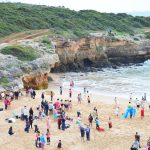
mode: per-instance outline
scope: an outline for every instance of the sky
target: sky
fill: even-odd
[[[89,9],[96,10],[100,12],[115,12],[113,13],[122,12],[150,12],[150,0],[0,0],[0,2],[20,2],[25,3],[38,4],[42,5],[57,6],[64,6],[67,8],[69,8],[75,10],[80,10]]]

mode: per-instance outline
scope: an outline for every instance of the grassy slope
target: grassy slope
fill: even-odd
[[[22,31],[40,29],[50,29],[54,31],[52,32],[58,33],[62,33],[66,35],[71,34],[69,35],[74,35],[80,37],[88,34],[88,31],[92,31],[107,30],[111,28],[117,32],[132,33],[134,32],[134,28],[137,28],[150,27],[150,17],[144,18],[146,17],[133,17],[129,15],[125,14],[117,14],[117,15],[110,13],[101,13],[91,10],[86,10],[77,12],[75,11],[64,8],[59,8],[43,6],[23,4],[19,3],[0,3],[0,37],[3,37],[12,33],[14,33]]]
[[[16,57],[20,60],[25,61],[31,61],[37,58],[38,58],[38,54],[35,52],[37,51],[30,47],[20,46],[15,45],[17,46],[9,46],[4,48],[0,50],[1,53],[7,55],[12,55]]]

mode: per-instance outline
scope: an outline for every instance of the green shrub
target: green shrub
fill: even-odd
[[[15,46],[10,46],[3,48],[0,52],[5,55],[12,55],[18,58],[19,60],[24,61],[31,61],[36,59],[37,57],[38,59],[38,54],[37,54],[35,49],[31,48],[32,47],[22,46],[17,45]]]
[[[109,13],[102,13],[92,10],[82,10],[77,12],[63,7],[53,7],[37,5],[24,4],[20,3],[0,3],[0,37],[3,37],[12,33],[20,32],[24,31],[42,29],[50,29],[52,30],[56,33],[64,34],[67,36],[71,35],[71,36],[75,37],[77,36],[81,37],[87,35],[87,31],[98,31],[103,30],[107,31],[108,28],[112,28],[111,29],[119,32],[128,33],[134,33],[134,29],[139,28],[150,27],[150,17],[134,17],[130,15],[128,15],[124,13],[117,14]],[[68,32],[69,34],[65,33]]]
[[[0,80],[0,85],[5,86],[7,86],[9,82],[7,78],[5,77],[1,77]]]
[[[149,39],[150,39],[150,32],[146,32],[145,35],[146,38]]]

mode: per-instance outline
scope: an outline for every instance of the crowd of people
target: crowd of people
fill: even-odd
[[[71,127],[71,125],[76,119],[76,123],[79,129],[79,130],[81,137],[81,141],[85,141],[85,136],[87,141],[90,141],[91,128],[93,127],[93,121],[95,124],[95,129],[101,132],[106,130],[102,128],[98,113],[98,111],[96,107],[92,108],[94,109],[89,111],[93,113],[90,113],[87,117],[88,124],[84,123],[84,121],[82,121],[82,110],[77,109],[77,118],[71,118],[68,114],[73,111],[72,110],[73,105],[71,100],[73,92],[74,82],[70,82],[70,88],[68,94],[68,99],[54,99],[54,92],[50,91],[50,99],[48,102],[45,97],[46,97],[44,91],[41,95],[41,102],[39,106],[38,104],[35,110],[31,107],[23,106],[20,111],[20,116],[16,114],[16,117],[23,121],[25,125],[24,132],[29,133],[31,128],[32,130],[34,127],[34,131],[35,147],[44,149],[46,144],[50,146],[51,138],[51,121],[50,116],[54,121],[56,125],[57,123],[58,129],[59,130],[60,130],[64,131]],[[131,96],[128,105],[129,115],[129,117],[127,113],[127,117],[131,118],[135,116],[132,111],[133,111],[133,108],[137,110],[141,109],[141,119],[144,119],[144,108],[146,104],[146,98],[144,98],[140,101],[136,97],[135,102]],[[4,101],[4,107],[6,111],[13,100],[19,100],[22,95],[23,95],[21,91],[16,91],[14,92],[10,92],[9,94],[4,92],[0,93],[0,100]],[[140,136],[137,131],[135,135],[135,140],[131,147],[131,150],[139,150],[140,147],[141,149]],[[26,95],[27,97],[31,97],[32,99],[36,99],[36,93],[34,89],[30,88],[26,88]],[[114,114],[118,117],[122,115],[123,117],[124,115],[123,113],[119,115],[119,107],[120,109],[119,103],[117,98],[115,96],[115,101],[114,99],[115,104],[114,106],[115,112]],[[91,98],[88,91],[84,87],[84,97],[87,101],[87,103],[89,106],[91,102]],[[38,122],[43,120],[46,119],[46,123],[45,134],[44,132],[40,130]],[[81,93],[77,94],[77,99],[79,106],[82,105],[83,98]],[[113,127],[111,118],[112,117],[108,116],[108,129],[111,129]],[[11,136],[15,134],[13,130],[12,125],[8,130],[8,134],[11,135]],[[62,149],[62,142],[63,141],[59,140],[57,146],[58,149]],[[149,139],[146,146],[147,150],[150,150],[150,139]],[[60,93],[60,95],[63,95],[63,87],[61,86],[59,87]],[[150,104],[149,107],[150,109]]]

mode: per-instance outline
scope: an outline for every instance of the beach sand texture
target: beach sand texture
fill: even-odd
[[[55,150],[59,139],[61,139],[63,146],[63,150],[129,150],[134,140],[135,131],[140,133],[141,137],[141,146],[142,146],[141,150],[145,150],[145,146],[149,136],[150,136],[150,111],[146,105],[145,112],[145,117],[142,121],[140,118],[140,113],[139,111],[135,118],[131,119],[121,119],[121,117],[116,117],[114,114],[114,98],[105,96],[96,95],[92,95],[90,107],[87,103],[87,100],[83,100],[81,105],[77,103],[77,96],[78,92],[73,89],[73,99],[72,97],[73,105],[73,110],[66,112],[69,116],[74,119],[72,124],[70,128],[63,131],[57,129],[57,122],[54,122],[52,115],[50,116],[51,122],[51,129],[50,127],[51,135],[51,144],[45,146],[45,150]],[[40,99],[42,91],[36,91],[37,95],[35,100],[31,99],[30,97],[26,97],[24,92],[24,96],[17,100],[13,101],[9,109],[5,111],[0,112],[0,150],[35,150],[37,149],[34,144],[34,130],[30,128],[30,133],[24,132],[25,122],[21,121],[18,119],[15,123],[11,124],[5,122],[5,118],[11,117],[14,112],[20,111],[21,107],[26,106],[29,108],[32,107],[35,112],[35,108],[40,104]],[[100,132],[96,131],[95,127],[95,123],[93,123],[93,127],[91,129],[91,139],[88,143],[85,139],[85,142],[81,141],[79,129],[76,123],[77,118],[76,114],[77,110],[80,110],[82,115],[81,116],[82,121],[84,124],[88,124],[88,116],[92,111],[94,107],[97,107],[100,121],[103,128],[105,128],[105,132]],[[68,99],[68,93],[69,89],[65,89],[61,98],[59,92],[59,86],[51,84],[48,90],[53,90],[55,93],[54,97],[55,101],[58,98]],[[120,97],[119,101],[120,105],[120,114],[123,113],[127,106],[129,100],[122,100]],[[42,121],[38,121],[40,131],[46,134],[46,117]],[[15,133],[16,134],[10,137],[7,133],[10,126],[12,126]],[[109,116],[112,118],[113,128],[109,131],[108,124],[108,120]],[[48,101],[50,101],[50,98],[47,94],[46,99]],[[4,107],[3,102],[0,102],[0,107]]]

